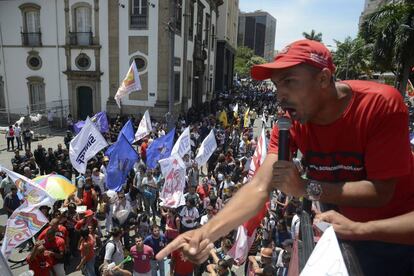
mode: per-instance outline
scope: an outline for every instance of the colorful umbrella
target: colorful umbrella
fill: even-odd
[[[38,176],[32,180],[48,192],[50,196],[57,200],[63,200],[76,191],[76,187],[72,184],[70,180],[63,176],[56,174],[51,174],[47,175]]]

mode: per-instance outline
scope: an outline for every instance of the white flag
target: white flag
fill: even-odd
[[[190,130],[188,126],[179,137],[174,145],[173,149],[172,150],[171,155],[178,154],[182,159],[186,153],[187,154],[191,149],[191,147]]]
[[[235,103],[237,104],[233,107],[233,111],[236,115],[238,112],[238,103]]]
[[[212,154],[213,154],[217,147],[216,139],[215,138],[214,132],[215,131],[211,130],[208,136],[205,138],[200,147],[197,155],[195,159],[195,160],[198,164],[200,166],[204,165],[208,160]]]
[[[43,205],[52,206],[55,201],[46,191],[29,179],[24,176],[6,169],[0,166],[0,169],[6,173],[16,186],[18,189],[18,196],[22,198],[23,202],[11,215],[8,220],[4,239],[3,241],[1,250],[4,256],[8,256],[14,248],[33,236],[48,222],[47,218],[40,212],[38,208]]]
[[[135,61],[133,61],[125,77],[117,91],[117,92],[114,98],[117,103],[119,108],[120,108],[120,102],[121,98],[122,98],[134,91],[138,91],[142,89],[140,80],[138,70],[136,66]]]
[[[81,131],[75,137],[70,143],[69,155],[72,165],[77,171],[81,173],[85,173],[87,162],[97,153],[102,149],[109,145],[105,139],[97,128],[88,117],[85,122],[85,124]]]
[[[163,201],[163,207],[176,208],[185,204],[184,190],[185,186],[185,180],[186,172],[185,165],[181,158],[177,155],[173,155],[168,158],[163,159],[158,161],[160,165],[162,173],[165,179],[164,185],[160,194],[160,199]]]
[[[138,128],[135,134],[135,141],[138,141],[148,135],[152,130],[152,125],[149,112],[150,111],[146,110],[141,120]]]

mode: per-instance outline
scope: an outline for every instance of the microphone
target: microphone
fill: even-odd
[[[290,118],[283,116],[278,119],[277,124],[279,130],[278,145],[278,160],[282,160],[289,161],[290,157],[290,135],[289,130],[292,124]]]

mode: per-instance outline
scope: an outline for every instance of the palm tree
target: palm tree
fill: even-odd
[[[373,52],[373,62],[380,71],[393,71],[396,75],[395,87],[399,89],[400,93],[404,96],[410,71],[414,64],[414,56],[413,52],[414,46],[414,4],[412,0],[382,6],[376,11],[366,17],[364,23],[362,24],[360,33],[367,43],[373,43],[374,47]]]
[[[322,33],[316,33],[316,31],[312,29],[310,33],[304,32],[302,33],[305,38],[310,40],[314,40],[320,42],[322,41]]]

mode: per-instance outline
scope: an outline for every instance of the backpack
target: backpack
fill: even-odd
[[[111,258],[111,260],[116,251],[116,246],[113,240],[110,239],[106,241],[99,249],[96,255],[95,264],[95,269],[96,275],[101,275],[100,271],[99,270],[100,266],[104,263],[105,254],[106,252],[106,248],[107,244],[111,243],[114,244],[115,248],[115,249],[112,254]]]

